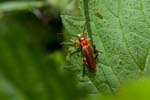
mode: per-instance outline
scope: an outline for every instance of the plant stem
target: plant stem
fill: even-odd
[[[88,34],[91,39],[91,44],[93,44],[92,33],[90,22],[89,11],[88,5],[89,1],[90,0],[83,0],[84,10],[85,20],[86,18],[87,30]]]

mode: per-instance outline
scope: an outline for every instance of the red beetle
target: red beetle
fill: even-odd
[[[83,58],[83,77],[85,74],[85,66],[87,66],[88,70],[91,72],[95,72],[96,70],[96,64],[95,57],[93,57],[99,53],[97,52],[102,52],[98,50],[94,50],[96,49],[90,44],[90,40],[92,40],[90,38],[86,38],[84,35],[86,34],[84,33],[80,34],[77,35],[77,36],[79,40],[78,42],[74,40],[69,40],[72,42],[77,46],[79,46],[82,52]]]

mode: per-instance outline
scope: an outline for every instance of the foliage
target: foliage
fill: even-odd
[[[97,71],[95,76],[88,75],[86,82],[79,78],[79,84],[83,84],[88,88],[92,86],[94,91],[96,87],[96,89],[101,93],[115,93],[123,82],[130,80],[136,79],[145,76],[149,76],[150,66],[150,36],[149,31],[150,26],[149,17],[150,19],[149,8],[150,4],[149,0],[87,0],[89,3],[89,12],[92,35],[92,39],[97,48],[104,51],[104,53],[99,54],[97,65]],[[86,0],[78,0],[78,3],[80,11],[80,16],[62,15],[63,22],[68,33],[74,35],[81,33],[83,29],[86,20],[84,16],[84,11],[86,10],[83,6]],[[73,71],[77,76],[81,76],[82,70],[82,56],[74,55],[67,60],[70,62],[70,67],[65,67]],[[69,50],[76,49],[70,46]],[[93,93],[93,91],[90,92]]]
[[[26,6],[32,2],[26,2],[15,2],[10,6],[6,3],[1,4],[0,8],[1,12],[0,22],[0,99],[3,100],[75,100],[79,99],[85,95],[75,86],[76,82],[72,76],[63,73],[62,69],[62,65],[65,63],[63,53],[60,51],[56,51],[48,55],[44,48],[46,41],[54,42],[52,35],[52,31],[46,25],[41,23],[33,14],[31,11],[31,6]],[[32,3],[32,9],[37,7],[38,2]],[[19,10],[18,7],[22,7]],[[18,11],[15,14],[14,11]],[[22,12],[25,10],[27,12]],[[10,11],[6,13],[5,11]]]
[[[5,2],[0,4],[0,13],[4,13],[9,12],[23,10],[32,10],[34,8],[39,8],[44,6],[44,2],[39,2],[41,1],[35,2],[36,1],[32,2],[34,1],[28,2],[23,1],[17,2],[10,1],[12,2],[8,1],[10,2]]]
[[[33,9],[42,8],[49,6],[53,10],[50,3],[60,10],[64,7],[69,0],[64,0],[65,4],[58,4],[59,0],[35,1],[18,1],[12,2],[6,2],[0,3],[0,75],[0,99],[5,100],[85,100],[112,100],[116,99],[121,100],[129,99],[146,100],[149,96],[149,78],[138,81],[134,81],[137,79],[145,76],[149,77],[150,65],[150,37],[149,30],[150,26],[149,17],[150,19],[149,10],[150,2],[147,0],[77,0],[80,12],[80,16],[62,15],[63,23],[68,33],[72,35],[75,35],[82,32],[85,22],[89,20],[87,16],[89,15],[90,22],[86,30],[91,35],[87,34],[93,41],[97,48],[104,51],[104,53],[99,54],[97,61],[97,70],[96,74],[90,73],[85,73],[88,76],[82,77],[82,57],[81,53],[75,54],[72,56],[66,56],[68,63],[65,63],[64,52],[58,51],[52,53],[48,55],[43,49],[45,44],[47,41],[54,42],[53,32],[46,25],[41,23],[33,14]],[[72,45],[67,51],[74,51],[76,48]],[[100,95],[104,93],[115,93],[112,95]],[[122,85],[122,84],[132,80],[133,83]],[[88,31],[91,30],[91,33]],[[71,38],[76,38],[72,37],[68,37]]]
[[[149,94],[150,90],[149,83],[150,85],[150,78],[142,78],[139,80],[134,81],[127,83],[123,84],[120,90],[118,91],[120,92],[115,95],[111,95],[99,96],[92,98],[92,97],[86,100],[94,100],[92,99],[97,100],[134,100],[132,99],[139,100],[149,100],[150,96]]]

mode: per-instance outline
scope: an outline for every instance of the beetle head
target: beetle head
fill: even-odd
[[[83,32],[82,34],[78,34],[77,36],[80,41],[84,40],[85,39],[84,34]]]

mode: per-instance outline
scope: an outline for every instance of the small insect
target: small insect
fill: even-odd
[[[98,55],[98,52],[103,52],[99,50],[96,50],[95,46],[93,46],[90,42],[91,39],[90,38],[86,38],[85,35],[87,33],[83,32],[82,34],[78,34],[77,36],[79,40],[77,41],[71,39],[70,41],[80,48],[81,51],[83,56],[82,61],[83,59],[83,77],[85,74],[85,65],[89,71],[92,72],[96,72],[96,59]]]

